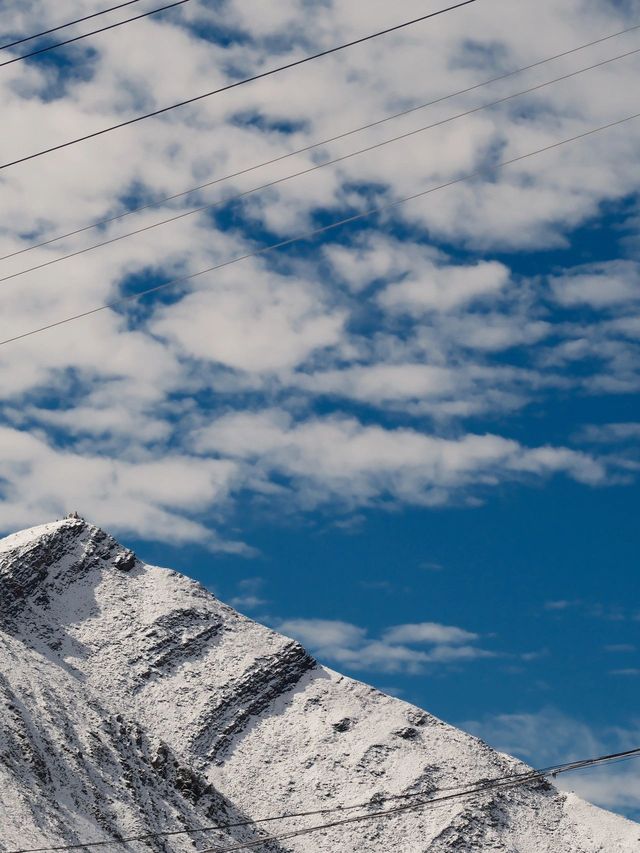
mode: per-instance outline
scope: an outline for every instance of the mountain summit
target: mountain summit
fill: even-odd
[[[640,827],[561,792],[545,780],[382,816],[280,841],[279,835],[375,811],[386,798],[422,792],[428,797],[463,785],[525,771],[524,765],[421,710],[318,665],[299,644],[238,614],[197,584],[176,572],[145,565],[106,533],[78,518],[71,517],[10,536],[0,543],[0,851],[66,845],[224,824],[224,830],[170,835],[147,840],[149,848],[166,853],[235,847],[247,843],[266,853],[335,853],[461,853],[630,853],[639,849]],[[348,807],[361,802],[363,809],[261,823],[253,821],[278,815]]]

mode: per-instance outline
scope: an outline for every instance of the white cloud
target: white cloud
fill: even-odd
[[[289,381],[295,385],[314,394],[332,394],[375,404],[412,400],[446,400],[459,397],[466,399],[471,393],[472,376],[464,376],[464,370],[459,371],[439,366],[413,363],[389,364],[382,363],[313,373],[299,373]]]
[[[438,504],[469,499],[502,482],[562,472],[589,484],[606,482],[604,465],[593,456],[559,447],[527,448],[508,439],[500,419],[533,403],[544,405],[547,393],[629,393],[640,389],[637,313],[630,307],[638,271],[633,261],[563,270],[547,289],[515,276],[495,251],[559,246],[571,229],[640,187],[639,127],[629,123],[625,128],[428,197],[378,218],[376,232],[334,231],[328,243],[308,242],[299,259],[283,252],[244,262],[166,292],[171,304],[143,303],[126,316],[110,310],[0,349],[0,378],[9,451],[31,430],[38,465],[75,472],[43,483],[33,467],[11,468],[0,516],[9,527],[67,510],[70,500],[105,524],[162,539],[167,518],[177,519],[185,537],[202,540],[240,490],[283,492],[277,479],[284,476],[300,507],[337,499],[360,507],[378,502]],[[0,228],[0,256],[125,209],[128,200],[157,198],[228,174],[542,57],[540,43],[551,53],[629,24],[631,14],[618,6],[543,1],[527,11],[495,3],[451,15],[179,110],[0,173],[4,215]],[[104,303],[127,290],[197,271],[260,248],[276,234],[288,237],[316,224],[422,189],[625,114],[638,63],[629,59],[503,108],[490,110],[269,190],[224,210],[224,217],[192,216],[0,285],[0,340]],[[366,22],[357,4],[283,2],[268,10],[263,2],[190,5],[91,40],[92,55],[69,72],[26,62],[3,69],[0,86],[4,112],[3,161],[116,122],[395,21],[392,8],[380,0],[367,4]],[[383,125],[91,232],[0,262],[1,277],[189,208],[191,202],[212,202],[433,121],[611,54],[632,42],[622,39],[515,79]],[[6,26],[19,34],[76,16],[89,2],[25,0],[8,14]],[[178,460],[179,483],[173,496],[139,485],[129,468],[154,483],[159,459]],[[548,294],[598,312],[592,323],[567,324],[549,311]],[[385,426],[364,425],[350,415],[355,403],[385,410]],[[222,45],[197,36],[197,22],[242,36]],[[491,435],[469,435],[463,419],[491,414]],[[419,0],[407,0],[406,17],[421,13]],[[118,487],[126,494],[121,513],[112,497]],[[200,458],[194,459],[191,436],[198,432]],[[156,51],[137,51],[140,43],[154,43]],[[316,405],[332,415],[314,419]]]
[[[640,439],[640,423],[634,422],[626,423],[613,423],[597,425],[587,425],[577,434],[577,439],[585,442],[614,444],[628,442],[633,442]]]
[[[317,649],[340,647],[352,647],[360,644],[366,635],[366,630],[346,622],[337,620],[307,619],[289,619],[279,623],[279,628],[282,632],[292,634],[301,642]]]
[[[553,708],[545,708],[538,712],[487,716],[483,720],[462,722],[461,726],[502,751],[519,756],[538,767],[543,767],[635,748],[640,740],[640,721],[631,720],[626,728],[609,726],[594,728]],[[565,790],[572,790],[588,800],[604,807],[637,814],[640,795],[640,766],[637,761],[587,770],[558,778],[555,783]]]
[[[195,448],[202,453],[215,452],[252,466],[255,477],[275,475],[289,477],[308,506],[332,499],[363,505],[387,498],[426,505],[446,503],[470,489],[494,486],[499,482],[529,475],[540,477],[564,473],[582,482],[596,484],[606,481],[605,471],[593,458],[567,449],[547,447],[528,449],[515,442],[493,435],[466,435],[454,440],[440,438],[408,429],[388,430],[378,426],[366,426],[353,419],[333,417],[294,423],[288,413],[274,410],[260,413],[236,413],[222,417],[195,435]]]
[[[396,626],[385,632],[384,639],[389,643],[436,644],[445,644],[456,645],[473,642],[479,639],[478,635],[453,626],[448,626],[427,622],[426,623],[410,624]]]
[[[503,264],[495,262],[483,262],[472,266],[460,267],[442,267],[424,265],[417,280],[406,280],[388,287],[379,295],[378,300],[385,309],[392,311],[406,311],[413,314],[418,314],[429,311],[448,310],[492,296],[506,287],[509,281],[510,272]]]
[[[263,269],[239,270],[221,275],[204,290],[200,290],[186,297],[178,304],[157,313],[150,327],[154,333],[179,344],[182,351],[196,358],[214,361],[231,368],[259,373],[292,368],[305,361],[315,350],[338,344],[346,317],[343,312],[323,306],[320,294],[313,284],[278,276]]]
[[[9,531],[64,515],[74,509],[114,531],[170,542],[197,541],[214,548],[242,553],[248,549],[240,543],[222,541],[205,526],[189,519],[196,511],[225,502],[237,469],[233,462],[222,460],[199,460],[175,454],[156,459],[124,456],[118,459],[80,453],[71,449],[57,449],[47,444],[41,437],[5,427],[0,429],[0,440],[4,453],[0,466],[3,500],[0,504],[0,528]]]
[[[322,662],[333,663],[356,671],[403,672],[416,675],[437,666],[458,666],[466,662],[494,657],[495,653],[472,644],[479,640],[479,635],[451,626],[446,626],[435,623],[393,626],[383,632],[380,638],[371,638],[365,629],[347,622],[316,619],[290,619],[277,622],[278,630],[293,637],[310,648]],[[413,647],[417,646],[430,645],[429,650]]]
[[[359,239],[349,248],[342,246],[330,246],[324,251],[333,269],[352,291],[359,292],[377,282],[390,282],[377,296],[377,303],[392,313],[407,313],[418,316],[428,312],[447,312],[484,299],[498,296],[509,284],[511,270],[502,263],[489,261],[463,265],[452,262],[448,256],[432,247],[373,234]]]
[[[552,277],[550,283],[553,295],[557,302],[564,306],[587,305],[597,308],[621,306],[640,301],[640,267],[636,262],[619,260],[600,264],[594,264],[576,268],[563,275]]]
[[[150,188],[187,185],[191,176],[267,156],[279,134],[272,131],[232,125],[228,118],[244,110],[287,120],[305,128],[297,134],[301,145],[334,130],[355,124],[378,118],[398,105],[400,96],[410,103],[491,77],[500,64],[511,68],[541,57],[538,45],[560,50],[622,26],[626,21],[621,9],[588,7],[574,0],[560,11],[550,0],[543,0],[532,15],[492,3],[481,12],[470,9],[297,69],[295,74],[283,74],[171,114],[167,121],[153,121],[54,156],[55,174],[44,159],[10,174],[15,222],[25,232],[26,220],[87,218],[111,200],[109,196],[140,177]],[[119,38],[95,38],[91,79],[67,82],[67,94],[43,105],[32,96],[51,82],[43,72],[30,68],[31,90],[23,82],[26,65],[3,76],[2,86],[8,126],[15,128],[7,145],[8,155],[33,148],[33,126],[63,140],[80,126],[105,124],[145,107],[170,103],[224,81],[231,69],[240,73],[264,69],[310,49],[339,43],[348,35],[394,20],[387,5],[369,4],[365,23],[360,12],[340,4],[283,4],[267,23],[262,5],[231,2],[215,10],[186,10],[159,19],[150,18],[119,30]],[[277,192],[260,216],[289,227],[317,203],[340,199],[340,184],[372,180],[387,185],[398,195],[483,163],[488,153],[502,147],[507,156],[621,114],[636,67],[632,59],[589,75],[589,99],[580,98],[587,78],[550,88],[527,102],[535,107],[525,114],[518,103],[458,122],[395,148],[391,157],[384,151],[341,165],[337,179],[330,175],[295,183]],[[633,124],[626,131],[546,156],[543,161],[524,163],[496,178],[491,175],[472,186],[455,188],[397,214],[422,221],[436,233],[481,244],[527,245],[558,242],[558,225],[575,224],[592,214],[600,201],[625,195],[634,181],[637,158]],[[250,39],[223,47],[186,33],[179,23],[200,18],[243,29]],[[467,99],[475,103],[565,69],[559,63]],[[45,3],[24,3],[15,26],[53,18]],[[275,58],[266,36],[278,21],[292,42]],[[496,50],[470,54],[467,48],[471,32],[475,43],[491,44]],[[429,111],[429,119],[452,113],[452,105],[444,104]],[[156,43],[159,51],[142,55],[135,46],[144,41]],[[610,53],[614,44],[585,53],[584,61]],[[56,5],[56,18],[76,10],[68,0]],[[409,0],[406,15],[421,11],[417,0]],[[425,121],[420,113],[404,122],[405,128]],[[65,204],[61,190],[73,191],[74,205]],[[23,203],[26,189],[34,189],[29,207]],[[99,151],[101,170],[90,168]],[[349,150],[353,139],[334,147]],[[388,132],[384,129],[369,134],[376,139]],[[432,81],[429,93],[424,90],[424,79]],[[170,69],[162,57],[173,56]],[[417,66],[422,74],[408,73]]]

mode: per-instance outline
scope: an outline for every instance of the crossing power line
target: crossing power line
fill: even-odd
[[[121,296],[110,302],[15,335],[0,341],[0,346],[4,346],[49,330],[143,298],[147,296],[193,280],[201,276],[300,242],[308,240],[346,225],[367,219],[377,214],[391,210],[409,202],[476,178],[492,174],[506,167],[594,135],[609,129],[623,125],[640,117],[640,113],[635,113],[532,151],[472,172],[444,183],[413,194],[355,214],[324,226],[302,233],[290,238],[260,248],[196,272],[182,276],[138,292]]]
[[[104,15],[110,12],[115,11],[133,5],[143,0],[127,0],[127,1],[91,14],[84,16],[40,32],[27,36],[22,37],[6,44],[0,45],[0,50],[5,50],[36,39],[70,27],[78,24]]]
[[[167,5],[147,11],[136,16],[104,26],[100,28],[54,44],[48,45],[25,54],[20,55],[4,61],[0,62],[0,68],[13,64],[80,41],[95,35],[109,31],[162,12],[189,2],[191,0],[177,0]]]
[[[150,118],[159,116],[181,107],[196,103],[213,96],[302,65],[347,49],[385,35],[393,33],[444,14],[478,2],[478,0],[462,0],[462,1],[439,10],[376,32],[271,69],[241,80],[235,81],[218,88],[107,127],[1,164],[0,171],[32,160],[140,122]]]
[[[141,205],[104,219],[96,221],[67,232],[30,245],[0,257],[0,262],[12,258],[94,229],[100,228],[138,213],[159,206],[218,184],[283,161],[298,155],[349,137],[358,133],[406,116],[462,95],[467,94],[489,85],[509,78],[613,39],[640,29],[640,23],[625,29],[578,46],[465,88],[382,118],[313,143],[235,172],[162,198]]]
[[[225,853],[263,844],[270,840],[281,840],[340,825],[373,819],[429,806],[438,806],[454,800],[505,788],[519,787],[548,778],[597,766],[603,766],[640,757],[640,748],[626,751],[547,767],[478,781],[464,785],[439,788],[434,792],[446,795],[425,799],[431,795],[423,791],[377,798],[351,805],[287,813],[244,821],[138,835],[91,842],[15,850],[8,853],[52,853],[116,845],[122,845],[162,838],[216,832],[280,821],[375,808],[376,810],[356,817],[295,831],[286,835],[272,836],[230,848],[211,848],[200,853]],[[397,801],[408,801],[408,805],[382,811],[378,806]]]
[[[600,764],[605,764],[620,756],[606,756],[585,761],[576,762],[575,766],[566,765],[548,770],[532,773],[528,778],[520,780],[497,780],[493,783],[476,786],[464,791],[400,806],[390,809],[343,819],[300,829],[281,834],[268,836],[261,839],[225,847],[205,848],[199,853],[231,853],[258,847],[269,841],[279,841],[288,840],[326,830],[380,819],[444,804],[449,802],[505,789],[517,788],[535,781],[542,781],[548,777],[576,771]],[[630,757],[640,756],[640,748],[625,754]]]
[[[178,830],[170,830],[158,833],[148,833],[99,841],[49,847],[31,848],[13,851],[8,853],[56,853],[56,851],[66,851],[117,845],[125,845],[138,842],[150,841],[155,838],[164,838],[217,832],[280,821],[355,811],[382,805],[386,803],[411,800],[427,796],[427,792],[422,791],[374,798],[359,803],[346,806],[337,806],[294,812],[287,812],[282,814],[230,823],[209,825]],[[438,788],[439,792],[457,791],[468,788],[468,784]],[[519,778],[530,777],[534,770],[504,778]],[[483,780],[477,785],[486,784],[488,780]]]
[[[640,53],[640,47],[528,88],[435,122],[412,130],[366,147],[323,162],[228,197],[181,212],[175,215],[118,236],[105,240],[2,277],[0,277],[0,285],[28,274],[74,258],[95,250],[203,212],[226,206],[255,194],[317,171],[349,160],[361,155],[445,125],[523,96],[534,93],[559,82],[574,78],[584,73],[604,67],[614,62]],[[227,179],[221,177],[218,183]]]

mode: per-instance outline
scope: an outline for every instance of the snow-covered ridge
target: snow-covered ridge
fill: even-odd
[[[214,822],[235,823],[270,815],[365,802],[381,796],[426,791],[506,774],[523,765],[414,707],[319,666],[299,644],[240,615],[192,581],[175,572],[145,565],[107,534],[81,520],[70,518],[19,533],[0,542],[0,850],[206,825]],[[411,812],[261,847],[266,851],[363,851],[411,853],[461,851],[503,851],[507,853],[628,853],[639,850],[640,827],[539,782],[523,788],[483,794],[473,801],[453,801],[436,809]],[[166,851],[185,851],[262,837],[260,827],[242,827],[204,836],[173,836],[155,845]],[[308,824],[304,820],[268,826],[271,834]]]

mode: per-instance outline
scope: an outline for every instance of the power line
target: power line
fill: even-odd
[[[388,211],[406,203],[450,187],[497,171],[506,167],[560,147],[586,138],[608,129],[622,125],[640,117],[640,113],[636,113],[524,154],[462,176],[428,189],[364,211],[282,241],[252,251],[194,273],[188,274],[132,294],[122,296],[110,302],[0,341],[0,347],[89,316],[117,307],[171,287],[188,282],[205,274],[219,270],[249,259],[307,240],[345,225],[365,219],[379,213]]]
[[[179,830],[171,830],[158,833],[149,833],[121,838],[117,837],[107,840],[49,847],[33,848],[13,851],[9,853],[49,853],[115,845],[121,845],[161,838],[225,831],[250,826],[287,820],[360,810],[389,802],[413,799],[426,796],[427,792],[422,791],[382,797],[374,797],[367,801],[347,806],[337,806],[312,810],[285,813],[268,817],[253,819],[249,819],[237,822],[196,827]],[[448,787],[439,788],[438,791],[458,791],[469,786],[459,785]],[[513,774],[513,778],[529,777],[533,771],[529,771],[525,774]],[[483,780],[479,785],[486,784]]]
[[[639,29],[639,24],[625,29],[514,70],[482,82],[399,112],[284,154],[264,162],[247,167],[230,174],[163,198],[145,204],[116,215],[94,222],[71,231],[28,246],[0,257],[0,262],[51,244],[106,225],[151,208],[156,207],[185,196],[298,155],[405,116],[519,74]]]
[[[168,5],[145,12],[138,15],[77,36],[61,42],[56,43],[10,59],[0,63],[0,68],[19,62],[64,46],[69,45],[90,37],[128,24],[181,5],[182,5],[190,0],[176,0]]]
[[[486,792],[497,788],[521,786],[547,777],[580,770],[590,767],[606,765],[640,756],[640,748],[628,751],[546,767],[489,779],[483,779],[464,785],[437,788],[437,792],[458,792],[453,794],[421,801],[398,809],[375,812],[353,818],[349,822],[374,818],[399,811],[419,808],[425,805],[438,805],[453,799]],[[414,800],[427,796],[427,792],[414,792],[377,798],[349,806],[341,806],[307,811],[293,812],[252,820],[180,830],[174,830],[99,841],[49,847],[32,848],[10,851],[8,853],[52,853],[112,845],[121,845],[160,838],[221,831],[283,820],[347,812],[404,800]],[[269,840],[263,838],[258,843],[262,844]],[[303,831],[316,831],[315,827]],[[201,851],[201,853],[214,853],[214,851]]]
[[[439,10],[334,47],[238,81],[233,82],[222,87],[136,117],[48,148],[0,165],[0,170],[8,168],[108,133],[166,113],[180,107],[192,104],[210,97],[304,64],[397,31],[479,1],[477,0],[461,0],[463,1]]]
[[[280,841],[287,840],[328,829],[374,820],[399,814],[471,796],[478,793],[487,793],[492,791],[520,787],[531,782],[544,779],[548,776],[577,771],[592,766],[607,763],[613,758],[619,756],[604,756],[599,758],[577,762],[573,765],[565,765],[546,771],[534,772],[528,778],[517,781],[504,781],[498,780],[493,784],[483,785],[458,793],[397,807],[396,808],[353,817],[292,831],[287,833],[269,836],[261,839],[225,847],[205,848],[199,853],[227,853],[254,848],[262,845],[269,841]],[[625,754],[629,755],[640,755],[640,748]]]
[[[360,810],[390,802],[411,800],[426,796],[428,792],[420,791],[382,797],[373,796],[369,800],[347,806],[337,806],[297,812],[289,812],[278,815],[229,823],[143,834],[126,837],[117,837],[107,840],[49,847],[33,848],[12,851],[8,853],[48,853],[114,845],[122,845],[154,839],[222,831],[271,822]],[[556,765],[538,770],[533,770],[490,779],[484,779],[464,785],[438,787],[437,792],[445,792],[467,790],[470,784],[479,790],[498,781],[517,780],[527,781],[541,774],[551,774],[559,772],[559,768],[569,767],[565,765]],[[635,756],[635,752],[621,754],[627,757],[621,760],[617,755],[607,757],[611,762],[631,759]]]
[[[380,149],[393,143],[407,139],[429,130],[443,126],[457,120],[508,102],[516,98],[539,91],[553,84],[570,79],[592,70],[598,69],[614,62],[640,53],[640,47],[635,49],[531,87],[427,125],[423,126],[336,158],[326,161],[220,200],[202,205],[129,232],[49,260],[0,278],[0,285],[27,274],[85,254],[96,249],[110,245],[154,229],[215,208],[228,205],[261,191],[271,188],[372,151]],[[220,177],[219,181],[226,180]]]
[[[12,42],[0,46],[0,50],[8,49],[24,43],[53,33],[58,31],[106,14],[134,4],[142,1],[140,0],[129,0],[119,4],[57,26],[25,37],[22,37]]]

